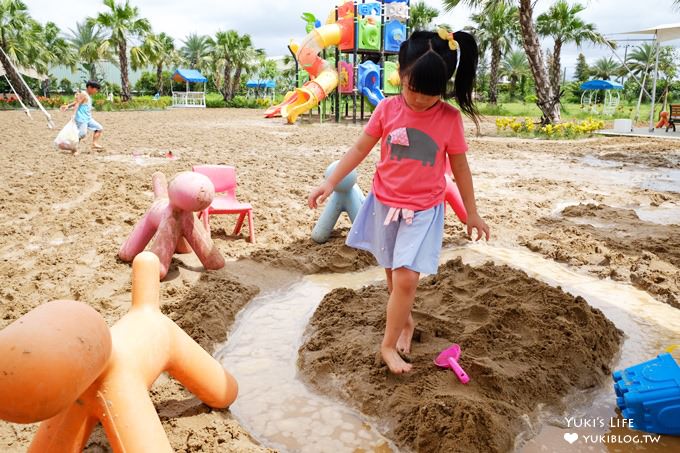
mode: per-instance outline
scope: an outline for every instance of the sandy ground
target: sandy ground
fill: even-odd
[[[169,176],[199,163],[228,163],[237,166],[240,182],[238,197],[254,205],[257,244],[249,244],[244,237],[232,237],[233,218],[214,221],[216,243],[227,258],[251,256],[256,262],[231,264],[224,270],[204,275],[192,256],[177,258],[161,291],[165,311],[210,351],[223,340],[236,313],[256,294],[289,279],[288,271],[309,273],[350,271],[373,265],[372,258],[343,247],[341,233],[328,244],[318,247],[308,238],[317,214],[306,209],[306,193],[321,178],[328,163],[341,155],[359,131],[358,126],[305,123],[292,127],[260,118],[259,112],[230,110],[152,112],[102,113],[95,115],[105,127],[105,152],[91,152],[86,145],[78,157],[55,152],[50,144],[57,132],[47,130],[41,120],[30,121],[18,112],[0,112],[3,135],[0,152],[0,260],[0,329],[44,301],[63,298],[85,301],[98,309],[111,325],[128,309],[130,266],[115,259],[118,248],[152,200],[151,173],[161,170]],[[491,225],[496,244],[523,246],[597,274],[631,282],[665,302],[676,305],[679,285],[678,245],[663,239],[678,236],[678,225],[659,225],[633,218],[630,209],[672,209],[680,205],[680,194],[661,185],[646,185],[626,177],[628,171],[660,172],[680,169],[680,153],[674,142],[621,138],[598,138],[569,143],[470,137],[470,159],[478,191],[480,210]],[[151,392],[176,451],[262,451],[226,411],[212,411],[195,400],[170,379],[163,376]],[[34,428],[0,423],[0,451],[23,452]],[[446,244],[464,244],[463,229],[449,214],[446,230]],[[377,152],[360,167],[359,184],[367,190]],[[602,162],[614,162],[621,177],[603,180],[598,177]],[[92,451],[105,444],[100,435],[93,436]],[[561,212],[569,205],[590,204],[598,207],[571,208]],[[57,123],[64,124],[68,116],[56,112]],[[173,161],[162,157],[170,150],[179,158]],[[483,126],[487,133],[494,129],[490,122]]]

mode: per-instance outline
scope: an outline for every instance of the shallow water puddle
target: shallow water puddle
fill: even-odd
[[[348,408],[343,404],[313,392],[298,378],[297,357],[305,329],[313,313],[326,293],[338,287],[357,288],[385,278],[381,269],[372,269],[358,273],[308,276],[287,288],[257,297],[239,314],[228,342],[215,356],[239,379],[240,391],[239,397],[231,409],[235,416],[252,435],[264,444],[285,451],[314,452],[379,452],[398,451],[379,432],[379,424]],[[615,365],[616,370],[653,358],[666,347],[680,341],[680,311],[658,301],[631,286],[582,274],[535,254],[521,249],[476,245],[446,251],[441,258],[445,261],[461,256],[466,263],[473,265],[491,261],[521,269],[531,276],[584,298],[593,306],[603,311],[607,317],[626,333],[625,343]],[[617,419],[614,394],[610,381],[599,388],[572,396],[567,402],[568,412],[557,416],[547,411],[539,415],[540,427],[534,438],[521,448],[523,452],[556,451],[615,451],[619,452],[680,450],[680,439],[665,437],[655,444],[640,444],[611,442],[586,444],[583,436],[608,433],[623,436],[644,434],[624,428],[601,429],[582,427],[584,421]],[[564,439],[564,434],[579,434],[579,440],[570,445]]]
[[[259,441],[268,446],[285,451],[314,452],[387,452],[396,451],[364,417],[340,403],[312,392],[297,377],[297,362],[298,350],[302,343],[304,330],[322,298],[334,288],[342,287],[357,288],[376,281],[385,274],[377,269],[360,273],[310,276],[285,289],[257,297],[239,314],[227,344],[215,355],[239,381],[239,396],[231,410],[244,427]]]

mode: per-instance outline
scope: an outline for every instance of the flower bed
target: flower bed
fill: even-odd
[[[588,137],[592,136],[595,131],[603,129],[605,125],[604,121],[591,118],[581,121],[575,121],[565,122],[543,126],[534,122],[533,118],[516,119],[518,118],[496,118],[496,124],[498,132],[502,134],[523,137],[532,137],[548,139],[572,139]]]

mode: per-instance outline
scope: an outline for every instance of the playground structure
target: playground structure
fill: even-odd
[[[625,419],[631,420],[631,428],[659,434],[680,435],[680,368],[670,353],[663,353],[654,359],[613,373],[614,384],[617,405]]]
[[[142,253],[149,242],[154,239],[150,249],[160,259],[159,274],[161,281],[166,276],[174,253],[189,253],[192,249],[207,270],[218,270],[225,266],[224,259],[210,237],[209,233],[202,222],[198,220],[195,213],[207,209],[211,204],[215,196],[215,188],[208,177],[194,172],[180,172],[168,184],[164,174],[159,171],[152,176],[155,201],[137,224],[117,255],[122,261],[131,262],[138,254]]]
[[[624,89],[623,85],[617,82],[606,80],[592,80],[582,84],[580,87],[583,92],[581,99],[581,106],[591,113],[609,116],[614,114],[620,103],[620,92]],[[599,102],[600,98],[600,92],[604,92],[602,103]]]
[[[32,453],[57,453],[82,451],[95,425],[101,423],[114,453],[133,452],[173,452],[148,391],[161,373],[167,371],[206,404],[215,408],[226,408],[236,399],[238,388],[236,381],[213,357],[204,350],[186,333],[160,311],[160,284],[158,278],[160,263],[153,253],[145,252],[134,258],[132,274],[132,308],[110,330],[113,352],[101,368],[98,378],[81,394],[76,396],[54,416],[41,424],[28,451]],[[44,357],[46,365],[59,360],[62,367],[69,366],[75,357],[73,348],[70,354]],[[38,334],[45,327],[33,325],[34,329],[22,326],[24,337]],[[29,382],[35,382],[37,391],[44,389],[44,383],[50,383],[50,378],[38,381],[31,375]],[[56,398],[54,393],[42,396],[48,402]],[[56,342],[47,344],[56,350],[61,346]],[[87,332],[88,324],[81,322],[80,329]],[[86,363],[90,353],[77,358]],[[58,322],[69,322],[67,318],[58,318]],[[47,338],[44,334],[37,338]]]
[[[401,44],[407,37],[410,0],[382,0],[378,1],[350,0],[337,6],[324,25],[311,14],[305,13],[303,17],[307,24],[308,35],[300,45],[291,42],[289,49],[295,58],[296,66],[296,90],[288,93],[281,104],[271,108],[264,114],[268,118],[282,116],[292,125],[301,115],[310,112],[322,103],[321,112],[327,111],[325,101],[332,96],[332,108],[336,122],[349,115],[349,99],[352,104],[352,118],[356,123],[358,110],[363,121],[365,113],[364,97],[375,107],[388,94],[396,94],[400,91],[397,63],[388,59],[397,55]],[[310,79],[301,86],[300,67],[308,74]],[[335,47],[335,58],[332,62],[326,59],[327,50]],[[343,100],[345,113],[341,115]]]
[[[340,216],[343,212],[347,213],[353,223],[365,199],[364,194],[357,183],[357,173],[355,169],[341,181],[336,187],[312,232],[312,239],[316,242],[320,244],[327,242]],[[334,161],[327,169],[325,173],[325,178],[329,177],[338,165],[339,161]]]
[[[172,95],[173,101],[172,106],[175,108],[206,108],[206,87],[208,79],[197,70],[191,69],[177,69],[171,78],[173,82],[184,83],[187,89],[184,92],[172,90]],[[203,83],[203,91],[191,91],[191,83]]]

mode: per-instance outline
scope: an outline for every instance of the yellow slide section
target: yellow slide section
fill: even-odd
[[[300,64],[310,75],[310,80],[301,88],[296,89],[297,96],[295,102],[289,103],[281,108],[281,115],[286,118],[289,124],[294,124],[299,116],[314,108],[338,87],[338,77],[337,70],[328,61],[321,58],[320,53],[327,47],[339,45],[343,39],[347,37],[348,32],[345,28],[346,24],[338,22],[333,24],[326,25],[312,31],[305,39],[298,49],[296,56]]]

